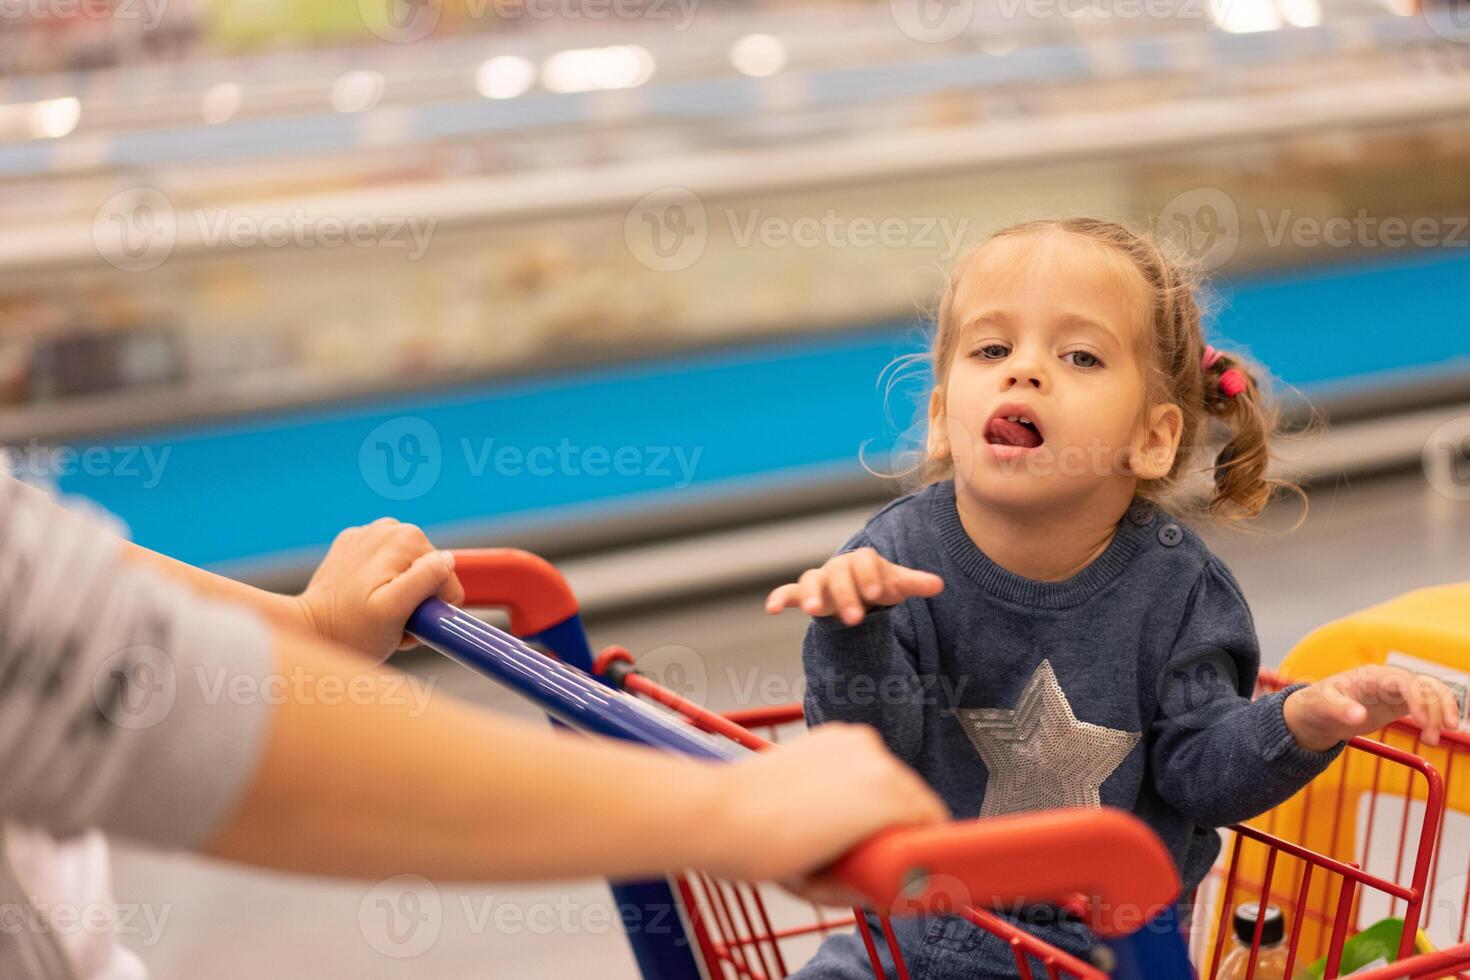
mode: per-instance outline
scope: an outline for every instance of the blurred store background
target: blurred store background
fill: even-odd
[[[1470,7],[1450,0],[859,0],[768,3],[708,0],[0,0],[0,444],[19,473],[107,512],[145,546],[278,588],[298,586],[337,529],[391,512],[449,545],[521,544],[565,562],[605,642],[641,643],[718,707],[750,700],[734,670],[795,679],[802,623],[761,617],[757,593],[830,553],[894,487],[886,480],[912,441],[922,374],[892,366],[923,346],[925,318],[957,253],[993,229],[1026,217],[1081,212],[1151,225],[1212,274],[1212,335],[1270,365],[1293,424],[1319,414],[1327,428],[1290,447],[1283,468],[1311,483],[1314,514],[1296,535],[1217,541],[1247,588],[1272,662],[1314,624],[1415,586],[1470,576]],[[321,886],[126,854],[119,871],[124,894],[174,909],[174,924],[143,954],[161,976],[445,976],[559,976],[581,962],[603,977],[635,975],[617,930],[478,932],[462,920],[418,958],[399,959],[363,941],[357,886]],[[442,686],[516,710],[452,667]],[[606,890],[582,885],[554,892],[595,906]],[[443,897],[467,910],[490,892]],[[551,890],[493,893],[546,902]]]
[[[1420,12],[1399,0],[1041,0],[770,5],[694,0],[567,0],[273,3],[164,0],[11,0],[0,47],[0,317],[0,442],[20,447],[30,468],[114,511],[141,541],[189,560],[267,578],[299,576],[337,527],[392,509],[464,543],[509,534],[557,551],[643,540],[651,530],[750,519],[875,492],[857,453],[881,464],[912,421],[913,377],[901,377],[886,408],[873,386],[887,363],[922,344],[921,321],[957,251],[995,227],[1030,215],[1087,212],[1152,223],[1183,241],[1217,278],[1216,334],[1253,351],[1287,383],[1331,408],[1415,409],[1463,386],[1466,369],[1464,276],[1470,207],[1470,35],[1453,6]],[[136,481],[117,477],[124,466],[65,465],[47,447],[136,446]],[[550,444],[560,454],[551,474],[509,452]],[[583,458],[597,447],[625,451],[623,469]],[[1408,463],[1423,441],[1389,455]]]

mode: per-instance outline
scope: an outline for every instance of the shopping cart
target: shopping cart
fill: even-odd
[[[1345,942],[1356,934],[1370,895],[1406,904],[1399,961],[1357,976],[1365,980],[1470,976],[1470,943],[1465,943],[1463,912],[1457,946],[1409,958],[1416,929],[1431,898],[1444,812],[1444,783],[1437,769],[1413,750],[1356,738],[1334,766],[1283,809],[1232,829],[1221,863],[1195,893],[1188,927],[1174,920],[1179,884],[1171,859],[1153,832],[1129,814],[1105,809],[1053,811],[878,834],[834,865],[839,876],[867,899],[869,909],[836,916],[767,885],[722,880],[694,869],[657,881],[612,884],[619,907],[667,909],[677,893],[678,929],[630,932],[629,940],[645,980],[693,980],[698,977],[772,980],[789,975],[827,934],[857,929],[877,976],[909,977],[890,922],[900,915],[957,914],[1009,943],[1020,977],[1033,978],[1033,958],[1049,978],[1182,980],[1194,976],[1189,951],[1203,976],[1217,976],[1232,910],[1245,902],[1282,907],[1291,925],[1287,974],[1316,960],[1325,979],[1337,976]],[[487,674],[541,706],[557,724],[714,760],[733,761],[803,727],[800,704],[758,708],[721,715],[702,709],[640,673],[628,651],[613,646],[593,658],[571,590],[552,564],[514,548],[456,552],[456,567],[470,607],[502,607],[510,613],[509,634],[439,600],[429,600],[410,618],[409,632],[454,659]],[[1339,827],[1348,790],[1365,766],[1374,771],[1372,801],[1396,794],[1404,802],[1393,872],[1370,873],[1367,859],[1343,860],[1302,844],[1327,821]],[[1081,919],[1103,939],[1090,964],[1044,942],[994,910],[1028,903],[1052,904]],[[1365,856],[1375,842],[1371,816],[1361,844]],[[1451,735],[1469,751],[1470,739]],[[1281,683],[1268,674],[1264,689]],[[888,973],[879,945],[892,962]]]

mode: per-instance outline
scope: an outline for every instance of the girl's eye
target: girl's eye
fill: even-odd
[[[1092,368],[1101,366],[1102,363],[1097,356],[1087,351],[1079,350],[1063,355],[1064,360],[1069,357],[1074,359],[1071,363],[1075,366],[1081,368]]]
[[[977,349],[974,356],[978,356],[982,359],[991,360],[998,359],[1005,356],[1009,352],[1007,347],[1003,344],[995,343],[987,344]]]

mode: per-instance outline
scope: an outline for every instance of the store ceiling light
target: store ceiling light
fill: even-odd
[[[1229,33],[1247,33],[1267,31],[1280,29],[1283,25],[1282,17],[1272,0],[1211,0],[1209,9],[1212,19],[1219,28]]]
[[[204,121],[211,125],[217,125],[228,121],[235,116],[241,104],[241,87],[235,83],[219,83],[207,90],[203,98],[202,113]]]
[[[70,135],[76,128],[80,119],[80,101],[73,96],[35,102],[30,109],[30,124],[31,134],[37,139],[58,139]]]
[[[527,58],[507,55],[490,58],[480,65],[476,73],[476,88],[481,95],[490,99],[505,99],[518,97],[529,89],[535,77],[535,67]]]
[[[736,41],[730,51],[731,62],[736,69],[747,76],[758,77],[769,77],[783,69],[787,61],[787,49],[779,39],[767,34],[749,34]]]
[[[654,57],[645,49],[634,44],[591,49],[572,49],[559,52],[548,58],[542,68],[542,83],[550,92],[569,93],[632,88],[643,84],[653,75],[655,68]]]
[[[331,97],[333,106],[337,111],[346,113],[366,111],[376,105],[382,97],[386,83],[382,74],[376,71],[360,70],[346,73],[339,77],[334,84]]]
[[[1279,10],[1286,23],[1295,27],[1315,27],[1320,25],[1322,21],[1323,11],[1320,0],[1277,0]]]

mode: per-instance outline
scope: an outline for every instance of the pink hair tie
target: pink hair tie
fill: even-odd
[[[1206,344],[1201,364],[1202,371],[1207,371],[1217,363],[1224,354],[1212,346]]]
[[[1226,398],[1232,399],[1247,390],[1248,386],[1246,376],[1239,369],[1231,368],[1222,373],[1219,380],[1220,389]]]

